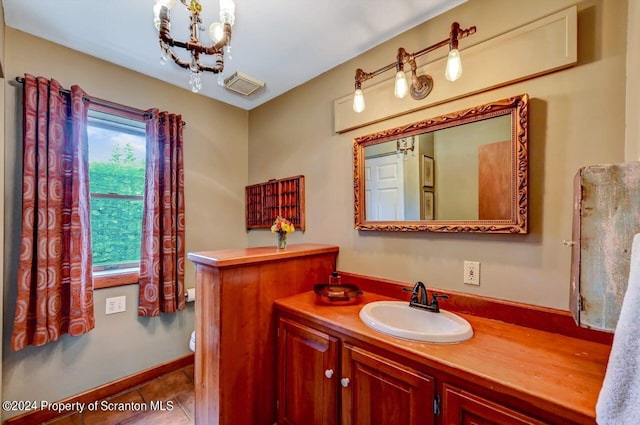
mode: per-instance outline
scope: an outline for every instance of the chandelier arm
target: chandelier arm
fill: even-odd
[[[198,63],[198,69],[201,71],[206,71],[214,73],[218,73],[223,71],[224,65],[221,57],[217,57],[215,65],[206,65]],[[190,69],[191,62],[184,60],[174,53],[172,49],[167,49],[167,51],[175,63],[181,67],[186,69]]]
[[[186,48],[186,44],[175,40],[170,36],[170,22],[168,16],[169,10],[166,6],[162,6],[159,13],[160,21],[160,25],[159,34],[160,40],[172,47],[177,46],[177,47]]]
[[[211,72],[215,74],[222,72],[223,72],[224,66],[221,62],[217,61],[216,65],[211,66],[207,65],[199,64],[199,69],[202,71],[206,71]]]
[[[167,51],[170,55],[174,62],[178,65],[183,68],[188,69],[190,68],[190,62],[185,61],[174,53],[172,49],[168,49]]]
[[[231,35],[231,26],[233,22],[235,5],[229,0],[232,7],[226,9],[223,19],[222,34],[220,40],[215,42],[218,37],[214,37],[214,43],[208,46],[201,45],[200,34],[202,20],[200,15],[202,8],[199,0],[179,0],[190,14],[189,40],[185,42],[172,39],[170,32],[170,12],[166,6],[161,6],[158,15],[159,21],[159,36],[160,46],[163,52],[163,60],[169,56],[180,67],[191,71],[190,82],[193,92],[198,92],[201,87],[200,72],[206,71],[218,74],[224,71],[224,46],[230,47]],[[215,64],[210,65],[200,63],[200,55],[206,55],[215,56]],[[190,55],[190,59],[186,60],[177,55],[174,51],[175,47],[185,49]],[[214,31],[212,26],[210,32]]]

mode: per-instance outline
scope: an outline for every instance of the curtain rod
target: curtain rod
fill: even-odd
[[[110,107],[115,109],[134,114],[139,115],[145,118],[149,118],[151,115],[145,111],[140,109],[131,107],[117,103],[87,95],[88,96],[83,96],[83,99],[90,102],[100,106]],[[20,84],[24,84],[24,78],[19,76],[14,79]],[[60,89],[61,93],[70,94],[70,91],[66,89]],[[186,122],[183,120],[181,125],[185,126]]]
[[[83,99],[97,105],[109,107],[119,110],[143,116],[144,117],[148,117],[149,115],[146,111],[113,102],[91,96],[85,95]],[[20,84],[24,84],[25,79],[19,76],[14,79]],[[66,94],[70,94],[70,90],[60,88],[60,92]]]

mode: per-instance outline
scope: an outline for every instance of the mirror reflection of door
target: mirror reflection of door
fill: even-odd
[[[510,194],[512,190],[511,185],[511,145],[509,140],[506,141],[486,144],[478,147],[478,190],[479,220],[508,219],[511,215],[511,209]]]
[[[377,156],[365,159],[365,204],[366,220],[377,221],[391,221],[404,219],[404,214],[403,159],[396,154]]]

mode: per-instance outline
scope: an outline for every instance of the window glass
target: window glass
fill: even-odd
[[[135,270],[139,268],[143,200],[145,173],[145,155],[146,141],[144,123],[116,115],[90,110],[88,125],[89,159],[89,171],[91,203],[92,250],[93,256],[94,276]]]

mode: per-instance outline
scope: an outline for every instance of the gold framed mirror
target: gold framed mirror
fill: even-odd
[[[354,208],[355,228],[359,230],[499,233],[527,234],[528,208],[528,95],[524,94],[403,126],[355,138],[353,146],[354,172]]]

